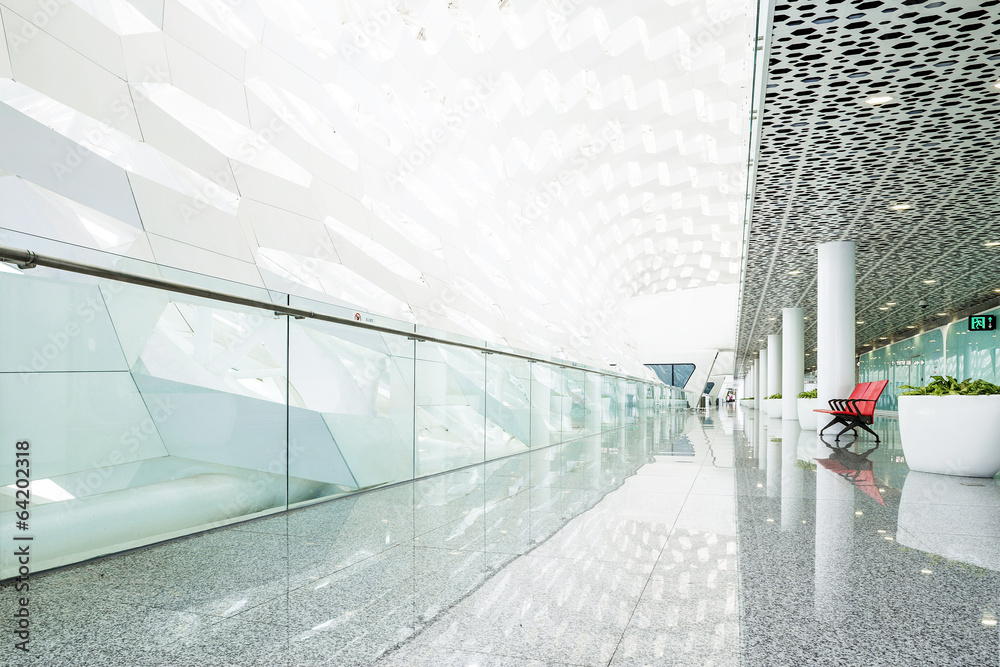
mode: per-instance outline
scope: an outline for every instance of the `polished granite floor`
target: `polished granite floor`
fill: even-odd
[[[65,665],[764,665],[999,665],[1000,489],[994,481],[913,474],[906,469],[893,420],[879,420],[881,447],[867,439],[834,449],[791,422],[760,419],[755,412],[726,407],[709,412],[677,411],[638,425],[404,485],[378,490],[38,576],[32,579],[32,660],[14,652],[8,630],[0,652],[0,664]],[[14,591],[0,586],[0,615],[10,620]]]

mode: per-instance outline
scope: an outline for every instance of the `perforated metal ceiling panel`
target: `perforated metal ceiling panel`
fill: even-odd
[[[775,9],[752,221],[738,335],[738,374],[743,374],[770,333],[780,333],[781,307],[802,306],[808,318],[806,328],[807,370],[815,367],[816,244],[848,239],[857,242],[857,346],[859,353],[994,297],[1000,286],[1000,246],[986,245],[1000,240],[1000,2],[898,0],[846,1],[779,3]],[[893,100],[871,105],[881,97]]]

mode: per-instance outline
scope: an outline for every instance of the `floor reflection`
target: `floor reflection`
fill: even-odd
[[[796,421],[762,419],[748,410],[738,447],[737,506],[740,539],[741,664],[902,665],[998,664],[997,608],[1000,603],[1000,488],[994,480],[975,480],[910,472],[905,464],[894,419],[877,418],[874,426],[881,442],[868,435],[838,442],[798,428]]]

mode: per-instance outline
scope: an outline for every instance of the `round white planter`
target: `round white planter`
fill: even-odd
[[[761,402],[769,419],[782,419],[782,399],[765,399]]]
[[[820,406],[818,398],[797,398],[796,403],[799,425],[802,430],[815,431],[817,430],[818,413],[812,411]]]
[[[898,413],[901,442],[907,465],[914,471],[972,477],[992,477],[1000,471],[1000,395],[986,396],[899,396]]]

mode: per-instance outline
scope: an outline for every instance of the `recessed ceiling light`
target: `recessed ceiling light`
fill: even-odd
[[[999,89],[1000,89],[1000,80],[999,80],[993,84],[993,87]]]
[[[883,94],[875,95],[870,97],[865,100],[865,104],[866,103],[873,106],[877,106],[894,100],[894,96]]]
[[[881,311],[887,311],[889,308],[887,306],[877,308]]]
[[[914,325],[909,325],[905,327],[908,329],[914,329],[918,328]]]
[[[983,244],[987,247],[989,247],[1000,246],[1000,241],[990,241]]]
[[[893,306],[897,305],[897,302],[886,302],[886,305],[889,306]]]
[[[994,289],[993,291],[997,293],[1000,293],[1000,289]]]
[[[799,270],[788,271],[788,275],[796,276],[801,274],[803,272]]]
[[[879,340],[887,340],[887,337],[880,337]]]
[[[777,319],[774,317],[769,317],[768,319],[769,321],[773,321]]]
[[[931,285],[929,284],[934,284],[938,281],[931,279],[927,280],[924,280],[923,283],[926,284]]]
[[[857,326],[858,325],[861,325],[865,323],[864,321],[856,321]]]
[[[936,314],[938,315],[937,316],[946,316],[949,314],[945,312],[940,312]]]
[[[912,205],[905,203],[898,203],[891,206],[890,205],[890,209],[896,211],[902,211],[912,209]]]

